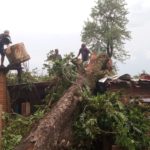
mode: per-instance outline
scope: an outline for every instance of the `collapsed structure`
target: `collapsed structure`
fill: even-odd
[[[41,149],[47,150],[51,149],[53,150],[57,149],[66,148],[70,145],[72,138],[71,139],[72,133],[72,122],[74,121],[74,117],[78,108],[78,105],[82,99],[81,94],[82,89],[86,85],[90,86],[91,91],[98,92],[102,93],[108,91],[121,91],[125,95],[123,100],[126,104],[126,97],[132,99],[132,96],[142,97],[143,102],[149,102],[150,95],[149,90],[150,86],[150,82],[148,79],[142,78],[136,80],[131,78],[128,74],[115,78],[106,76],[107,73],[110,72],[109,60],[108,55],[102,54],[100,55],[92,55],[90,62],[86,68],[85,72],[80,68],[78,69],[79,73],[75,82],[65,93],[58,101],[54,106],[39,122],[31,131],[26,137],[24,137],[20,144],[16,148],[16,150],[28,150],[26,149],[35,150],[33,149],[39,150],[43,150]],[[55,82],[49,83],[37,83],[33,84],[32,89],[32,93],[22,87],[26,86],[22,84],[14,86],[8,86],[6,89],[6,74],[9,68],[4,68],[1,70],[3,85],[1,85],[5,91],[3,91],[3,96],[1,99],[1,104],[4,106],[10,106],[10,111],[12,107],[14,112],[16,112],[26,116],[31,114],[33,110],[33,106],[37,104],[42,104],[45,94],[46,94],[44,90],[46,88],[54,86]],[[10,99],[9,104],[6,92],[8,87]],[[16,98],[14,93],[20,93],[20,95]],[[76,67],[79,67],[78,63]],[[3,111],[7,111],[6,109]]]
[[[125,99],[131,100],[131,99],[136,97],[141,99],[141,102],[148,103],[150,103],[150,75],[146,74],[141,74],[139,77],[133,78],[128,74],[123,74],[125,75],[117,76],[112,76],[110,77],[108,76],[99,80],[98,83],[97,88],[99,92],[109,91],[113,92],[117,92],[119,91],[127,98]]]

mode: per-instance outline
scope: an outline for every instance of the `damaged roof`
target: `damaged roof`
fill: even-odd
[[[114,75],[116,76],[107,76],[103,78],[98,81],[100,83],[104,83],[107,87],[107,91],[115,92],[120,91],[125,95],[128,97],[132,98],[133,97],[137,97],[142,98],[143,102],[146,103],[150,103],[150,75],[142,73],[138,78],[132,78],[129,74],[125,74],[120,76]]]

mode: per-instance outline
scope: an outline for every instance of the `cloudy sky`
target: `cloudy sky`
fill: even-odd
[[[77,54],[81,44],[81,39],[80,34],[84,24],[84,20],[85,22],[89,16],[91,9],[95,4],[95,0],[0,0],[1,7],[0,12],[1,23],[0,24],[0,32],[2,32],[6,29],[10,30],[11,35],[13,44],[21,42],[25,44],[27,50],[31,57],[31,59],[29,62],[29,69],[31,70],[36,67],[40,69],[46,58],[46,54],[51,50],[57,48],[60,50],[61,55],[73,52]],[[125,64],[118,64],[118,74],[128,73],[132,75],[135,75],[140,73],[144,70],[150,74],[150,69],[149,65],[150,59],[150,29],[149,31],[150,23],[150,0],[127,0],[129,15],[128,14],[129,22],[127,27],[131,32],[132,39],[129,41],[127,41],[125,47],[129,51],[131,55],[130,59],[125,62]],[[7,61],[6,59],[5,63],[6,65]]]

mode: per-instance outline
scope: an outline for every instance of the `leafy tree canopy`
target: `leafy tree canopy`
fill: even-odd
[[[130,39],[130,33],[131,32],[127,31],[126,26],[128,22],[127,16],[128,12],[126,8],[126,4],[124,0],[97,0],[96,5],[92,10],[90,17],[85,23],[82,33],[82,41],[86,43],[91,49],[98,51],[106,51],[109,57],[112,57],[118,60],[122,61],[126,59],[129,55],[127,51],[124,48],[124,42],[126,39]]]

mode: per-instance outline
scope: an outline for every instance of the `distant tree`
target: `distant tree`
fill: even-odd
[[[130,39],[130,33],[126,28],[127,22],[128,24],[128,18],[127,20],[126,16],[128,13],[126,6],[125,0],[98,0],[95,7],[93,9],[92,7],[91,17],[86,21],[81,35],[82,35],[82,41],[86,43],[88,46],[94,50],[101,51],[106,51],[109,57],[112,57],[118,60],[122,61],[126,59],[129,55],[127,51],[124,48],[124,42],[126,39]]]

